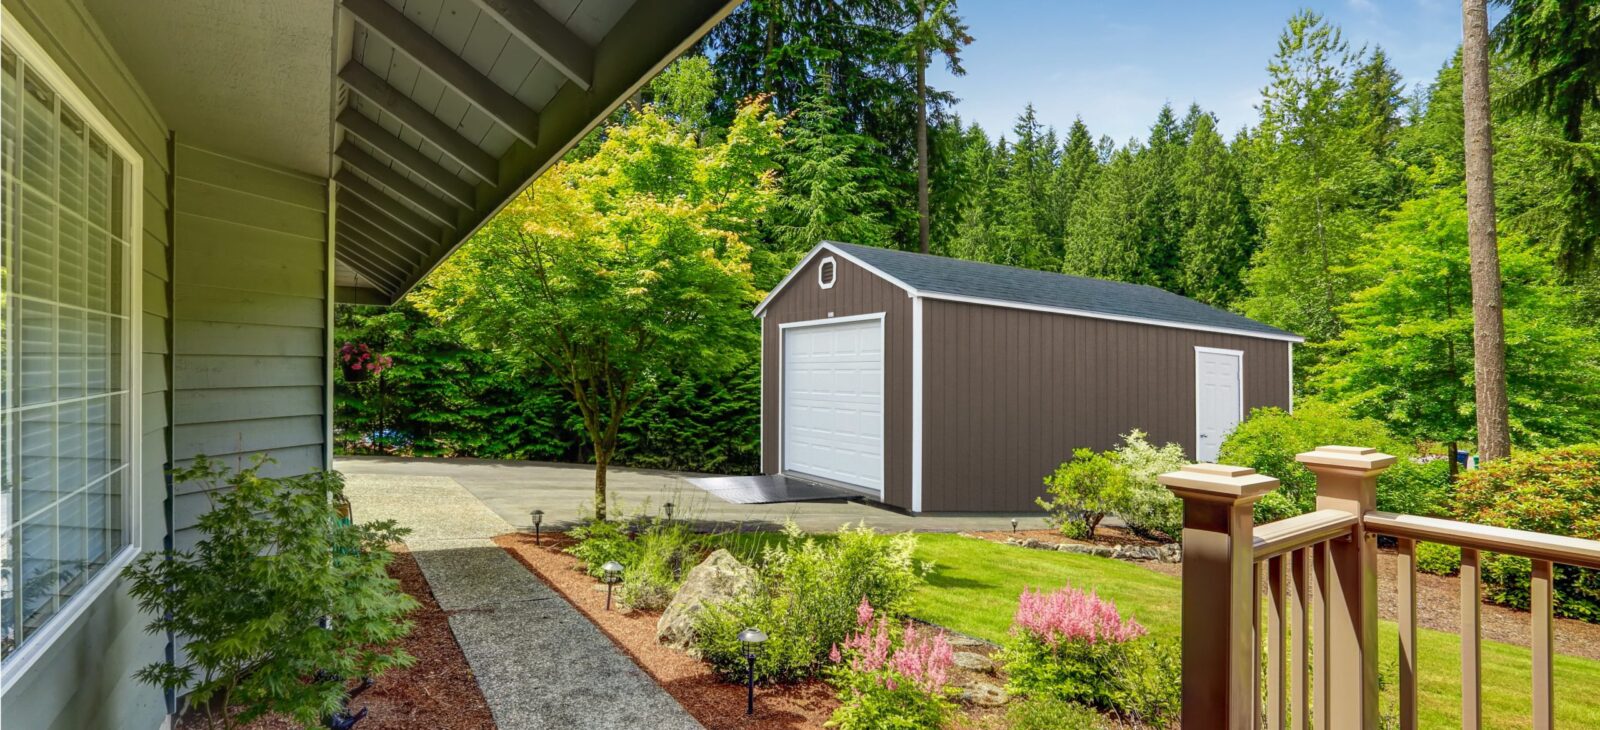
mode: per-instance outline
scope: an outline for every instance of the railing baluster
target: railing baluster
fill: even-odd
[[[1552,623],[1554,566],[1550,560],[1534,560],[1532,566],[1531,600],[1533,703],[1533,727],[1537,730],[1550,730],[1553,726],[1553,628]]]
[[[1267,561],[1268,596],[1270,601],[1269,628],[1267,635],[1268,647],[1267,708],[1266,725],[1269,730],[1286,730],[1288,697],[1284,684],[1285,673],[1286,601],[1284,560],[1286,556],[1276,556]]]
[[[1309,728],[1309,655],[1311,619],[1311,608],[1309,578],[1312,549],[1304,548],[1292,552],[1290,566],[1294,585],[1291,597],[1292,604],[1291,691],[1291,710],[1294,728]]]
[[[1480,552],[1476,549],[1462,547],[1460,572],[1461,620],[1460,624],[1462,685],[1461,704],[1463,730],[1477,730],[1481,725],[1481,676],[1480,617],[1481,592],[1480,579]]]
[[[1417,664],[1416,650],[1417,642],[1416,611],[1416,579],[1415,540],[1399,538],[1397,562],[1397,600],[1399,644],[1399,722],[1402,730],[1416,730],[1418,723],[1416,668]]]
[[[1316,730],[1329,730],[1329,680],[1331,650],[1329,646],[1330,620],[1333,599],[1330,581],[1330,558],[1328,544],[1324,542],[1313,546],[1312,561],[1313,582],[1315,589],[1313,644],[1313,661],[1312,674],[1314,693],[1311,714]]]
[[[1253,728],[1261,728],[1266,713],[1263,706],[1261,681],[1263,673],[1262,658],[1262,643],[1264,638],[1261,626],[1262,587],[1264,576],[1264,568],[1261,562],[1254,562],[1252,568],[1251,599],[1253,663],[1252,685],[1253,709]]]

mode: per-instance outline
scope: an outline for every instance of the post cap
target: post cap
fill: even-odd
[[[1387,468],[1396,461],[1397,457],[1380,452],[1372,448],[1334,445],[1324,445],[1313,451],[1298,454],[1295,459],[1309,468],[1315,469],[1319,467],[1377,472]]]
[[[1178,471],[1162,474],[1157,477],[1159,483],[1180,494],[1186,492],[1193,496],[1228,501],[1241,501],[1254,500],[1278,487],[1279,479],[1256,473],[1254,469],[1244,467],[1205,463],[1187,465]]]

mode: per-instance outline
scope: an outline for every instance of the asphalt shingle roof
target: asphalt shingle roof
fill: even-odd
[[[1200,327],[1229,329],[1275,337],[1297,337],[1293,333],[1151,286],[1084,277],[831,241],[826,243],[907,284],[918,291],[1080,311],[1120,317],[1131,317]]]

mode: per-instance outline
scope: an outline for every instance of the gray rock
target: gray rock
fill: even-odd
[[[1172,543],[1161,546],[1159,559],[1165,563],[1180,563],[1182,559],[1182,550],[1180,545],[1176,543]]]
[[[658,622],[657,638],[660,643],[680,649],[688,649],[694,645],[696,619],[706,606],[725,603],[752,593],[759,588],[759,577],[753,569],[741,563],[727,550],[719,549],[706,558],[702,563],[689,571],[683,584],[666,608]]]
[[[946,637],[949,644],[953,647],[972,647],[985,645],[985,642],[965,635],[952,632],[947,632]]]
[[[975,652],[959,651],[953,653],[952,660],[956,666],[970,671],[987,673],[993,671],[994,667],[993,661],[989,657]]]
[[[1010,698],[1006,691],[999,686],[989,682],[979,681],[961,689],[960,700],[966,703],[983,706],[1000,706],[1006,704]]]

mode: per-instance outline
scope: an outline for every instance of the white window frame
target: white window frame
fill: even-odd
[[[143,542],[142,455],[143,258],[142,249],[143,157],[61,68],[15,19],[9,7],[0,8],[0,34],[20,59],[26,62],[129,166],[124,191],[128,230],[129,262],[125,271],[124,310],[127,314],[124,349],[126,388],[126,417],[122,434],[127,462],[126,489],[122,505],[123,528],[127,543],[40,627],[0,664],[0,693],[6,693],[118,579],[122,570],[140,554]]]
[[[839,275],[838,265],[834,257],[829,256],[821,259],[817,267],[818,284],[821,289],[831,289],[837,282]],[[823,271],[831,270],[833,274],[831,280],[824,280]]]
[[[1216,354],[1236,357],[1238,363],[1236,397],[1238,418],[1241,425],[1246,417],[1244,392],[1245,386],[1245,354],[1243,350],[1198,346],[1194,346],[1194,358],[1195,368],[1194,381],[1195,411],[1194,416],[1195,430],[1194,457],[1198,460],[1201,429],[1201,414],[1200,403],[1201,381],[1200,358],[1202,354]],[[1221,444],[1218,443],[1219,453]]]

